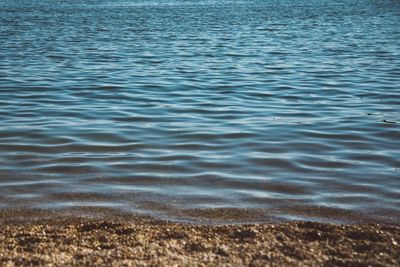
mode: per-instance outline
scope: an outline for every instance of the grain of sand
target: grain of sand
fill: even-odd
[[[73,216],[58,216],[29,219],[8,219],[3,215],[1,222],[0,237],[0,266],[165,266],[400,266],[400,227],[375,224],[335,225],[312,222],[299,222],[223,225],[209,225],[167,222],[146,218],[85,218]]]

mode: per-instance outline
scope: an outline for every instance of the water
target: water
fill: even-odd
[[[264,220],[269,217],[337,221],[364,218],[381,221],[400,221],[400,5],[398,1],[350,0],[326,1],[322,0],[264,1],[107,0],[95,1],[71,0],[56,1],[0,0],[0,207],[57,209],[104,208],[176,219],[191,218],[234,218],[240,221]]]

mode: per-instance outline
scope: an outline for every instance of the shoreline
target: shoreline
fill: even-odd
[[[59,266],[63,265],[130,266],[212,266],[297,266],[302,265],[335,266],[339,265],[352,266],[368,265],[375,266],[398,266],[400,262],[400,226],[373,223],[349,224],[344,225],[301,221],[242,224],[199,224],[168,222],[140,216],[122,216],[110,213],[102,217],[90,216],[64,215],[57,213],[35,213],[23,215],[23,211],[2,212],[0,216],[2,225],[0,229],[0,266],[33,265],[46,265]]]
[[[316,206],[308,207],[301,207],[297,206],[289,207],[280,207],[272,209],[268,208],[267,209],[255,208],[250,209],[244,208],[214,208],[192,209],[172,209],[166,208],[161,211],[158,207],[146,206],[147,210],[155,208],[153,212],[139,212],[115,208],[96,206],[87,206],[65,207],[54,209],[25,206],[26,207],[13,207],[0,208],[0,222],[18,221],[24,223],[27,221],[47,218],[51,219],[68,217],[79,218],[101,219],[108,220],[129,221],[146,218],[153,221],[166,221],[174,223],[215,225],[228,224],[253,224],[282,223],[296,221],[308,221],[313,222],[328,223],[336,225],[369,224],[400,225],[400,213],[375,213],[373,209],[367,213],[361,213]]]

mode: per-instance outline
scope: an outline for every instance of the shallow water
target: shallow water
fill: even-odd
[[[346,220],[363,217],[380,221],[400,221],[400,2],[367,0],[223,1],[146,0],[56,1],[0,0],[0,208],[108,208],[169,218],[223,217],[230,211],[236,212],[238,220],[262,220],[270,216],[289,219]]]

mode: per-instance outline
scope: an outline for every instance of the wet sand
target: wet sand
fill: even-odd
[[[0,245],[0,266],[31,265],[44,265],[61,266],[70,265],[81,266],[85,265],[116,266],[286,266],[313,266],[400,266],[400,227],[391,225],[367,224],[337,225],[309,222],[290,222],[278,223],[215,225],[194,224],[159,221],[150,218],[129,216],[117,216],[111,213],[102,217],[83,217],[56,213],[17,211],[1,212]]]

